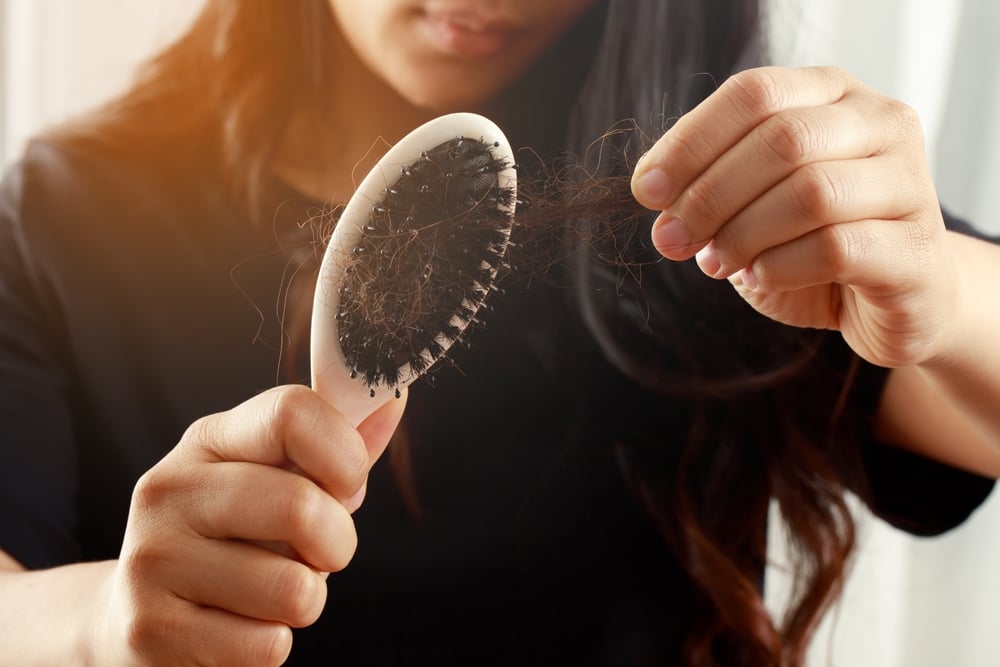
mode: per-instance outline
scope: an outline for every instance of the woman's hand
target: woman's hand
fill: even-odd
[[[121,555],[110,585],[108,614],[97,634],[101,664],[157,665],[202,664],[280,665],[291,649],[291,628],[309,625],[318,618],[326,601],[325,573],[344,569],[354,554],[357,539],[351,515],[363,498],[368,471],[385,447],[403,412],[404,400],[392,401],[354,429],[347,419],[314,392],[296,385],[268,391],[229,411],[201,419],[190,427],[177,446],[142,478],[135,489]]]
[[[877,94],[836,68],[762,68],[738,73],[669,130],[641,160],[633,177],[633,191],[640,204],[662,212],[653,227],[653,243],[667,259],[682,260],[695,256],[700,269],[712,278],[728,278],[745,300],[764,315],[794,326],[838,329],[856,352],[873,363],[891,367],[922,363],[942,353],[959,287],[955,259],[929,173],[920,125],[914,111],[901,103]]]

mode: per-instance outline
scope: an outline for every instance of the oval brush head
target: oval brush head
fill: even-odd
[[[313,307],[311,337],[312,387],[342,411],[355,425],[434,365],[465,330],[492,289],[498,269],[503,265],[515,207],[516,177],[512,150],[501,130],[491,121],[473,113],[460,113],[441,116],[415,129],[390,149],[362,181],[340,216],[322,260]]]

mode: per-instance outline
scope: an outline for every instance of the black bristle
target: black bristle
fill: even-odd
[[[494,288],[495,273],[506,266],[505,255],[515,197],[514,188],[500,188],[497,174],[512,166],[510,161],[493,153],[498,144],[458,137],[420,154],[417,160],[401,168],[399,180],[384,191],[383,200],[372,206],[364,235],[352,252],[352,263],[341,291],[341,304],[337,316],[342,348],[353,376],[360,377],[372,390],[381,384],[392,388],[401,382],[400,370],[407,364],[420,375],[446,352],[440,341],[455,342],[463,331],[454,321],[479,325],[475,312]]]

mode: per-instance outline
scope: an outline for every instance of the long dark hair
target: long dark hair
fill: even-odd
[[[654,417],[618,445],[622,470],[697,586],[692,630],[685,647],[685,664],[802,665],[819,619],[839,593],[855,540],[854,524],[844,496],[845,478],[861,489],[858,457],[844,406],[858,362],[833,336],[786,327],[755,315],[727,284],[706,280],[692,263],[653,262],[655,255],[642,243],[650,227],[638,217],[634,224],[616,228],[610,244],[630,253],[612,264],[585,253],[578,265],[578,292],[585,319],[605,353],[633,381],[650,391],[644,414],[659,415],[658,403],[670,401],[691,414],[691,425],[682,448],[667,446],[671,439]],[[608,2],[604,36],[573,116],[570,145],[586,154],[585,146],[626,118],[636,131],[613,134],[592,169],[611,179],[628,172],[647,143],[739,69],[766,63],[762,9],[756,0],[717,1]],[[753,518],[767,516],[773,501],[787,527],[796,580],[787,616],[774,622],[763,600],[761,573],[767,565],[767,523]],[[590,243],[601,233],[581,235]],[[608,163],[607,154],[621,157]]]
[[[639,215],[615,230],[611,245],[637,249],[609,263],[591,240],[576,268],[582,314],[599,347],[643,392],[648,420],[622,437],[618,450],[622,473],[691,576],[697,593],[684,659],[687,664],[800,665],[819,619],[838,593],[854,542],[854,527],[842,492],[856,467],[843,408],[856,360],[844,353],[840,365],[821,366],[819,351],[832,342],[820,333],[798,331],[755,317],[726,284],[704,279],[690,263],[653,262],[641,242],[643,221]],[[158,155],[160,165],[213,181],[252,218],[259,211],[271,178],[269,169],[295,108],[317,108],[335,88],[325,55],[334,30],[327,0],[253,2],[209,0],[188,31],[144,67],[131,90],[91,115],[51,134],[66,145],[102,144],[126,155]],[[733,72],[766,60],[759,0],[608,0],[598,4],[540,64],[500,100],[498,119],[518,145],[533,146],[543,157],[563,149],[617,188],[617,197],[627,196],[629,162],[673,119],[691,108]],[[761,578],[767,555],[766,515],[773,499],[786,521],[798,578],[788,615],[774,623],[764,605]],[[670,400],[691,413],[691,427],[678,448],[676,434],[657,432],[658,402]],[[587,149],[598,136],[610,143],[599,164],[586,165]],[[517,100],[534,95],[529,114]],[[608,133],[627,119],[628,132]]]

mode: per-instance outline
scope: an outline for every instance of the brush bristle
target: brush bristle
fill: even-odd
[[[454,138],[423,153],[413,162],[403,167],[398,180],[384,191],[383,199],[373,204],[361,239],[354,247],[340,287],[340,305],[337,317],[341,347],[351,374],[370,386],[396,386],[406,365],[417,375],[427,371],[476,319],[476,313],[491,290],[504,262],[516,195],[513,187],[501,187],[499,173],[512,167],[508,159],[495,155],[495,144],[468,138]]]

